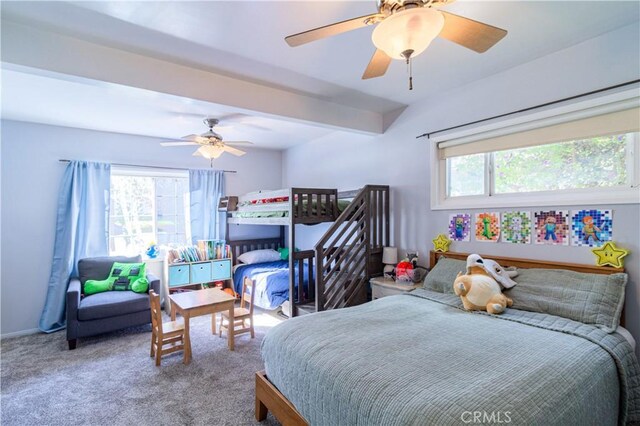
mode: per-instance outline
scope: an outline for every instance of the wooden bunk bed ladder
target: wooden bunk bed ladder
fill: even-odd
[[[367,299],[367,284],[370,277],[381,274],[382,270],[382,248],[389,245],[389,186],[367,185],[359,191],[349,206],[340,214],[315,247],[316,286],[315,293],[315,311],[339,308],[364,303]]]

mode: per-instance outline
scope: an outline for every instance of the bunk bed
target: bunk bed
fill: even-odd
[[[389,245],[389,186],[368,185],[359,190],[339,192],[335,189],[313,188],[293,188],[270,191],[260,191],[238,196],[223,197],[218,208],[227,214],[227,227],[246,225],[267,225],[280,227],[280,237],[229,241],[234,259],[234,281],[241,283],[245,276],[255,280],[257,305],[271,310],[286,300],[290,301],[286,312],[289,316],[364,303],[367,299],[367,284],[370,277],[382,273],[382,248]],[[330,226],[312,250],[291,251],[287,261],[273,260],[267,264],[239,265],[237,259],[242,254],[253,250],[292,248],[296,247],[297,224],[311,225],[331,222]]]

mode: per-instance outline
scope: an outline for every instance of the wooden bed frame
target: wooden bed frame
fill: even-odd
[[[269,381],[265,371],[258,371],[255,376],[256,384],[255,407],[255,417],[258,422],[265,420],[269,411],[285,426],[304,426],[309,424],[287,398]],[[610,274],[624,272],[623,268],[601,267],[589,265],[540,260],[484,255],[480,256],[496,260],[503,267],[513,266],[521,268],[565,269],[578,272],[602,274]],[[449,252],[445,253],[430,251],[430,267],[434,266],[440,258],[444,257],[462,260],[466,260],[469,253]],[[620,326],[624,326],[624,309],[621,316]]]

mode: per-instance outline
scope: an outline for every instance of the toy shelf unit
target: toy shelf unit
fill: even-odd
[[[223,240],[202,240],[198,242],[198,246],[174,250],[174,257],[169,259],[166,263],[166,271],[167,283],[169,290],[220,281],[228,282],[232,277],[232,264],[231,253],[228,245]],[[176,262],[175,252],[177,252],[181,261]]]

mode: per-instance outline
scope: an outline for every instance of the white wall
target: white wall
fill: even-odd
[[[449,211],[431,211],[429,201],[430,162],[429,139],[415,139],[418,134],[472,121],[636,79],[640,74],[640,29],[637,25],[623,28],[536,60],[410,106],[384,135],[371,137],[342,133],[337,133],[284,152],[283,186],[336,187],[340,189],[353,189],[368,183],[389,184],[392,189],[392,233],[401,250],[416,249],[422,253],[422,263],[426,263],[426,255],[432,247],[431,240],[439,233],[446,231]],[[636,205],[614,206],[615,240],[632,252],[626,259],[626,266],[631,278],[628,288],[626,311],[627,326],[640,342],[640,207]],[[469,242],[452,243],[451,250],[592,264],[595,258],[588,248],[567,247],[521,246]],[[310,237],[308,241],[301,240],[300,245],[309,245],[319,232],[311,231],[300,233],[301,238]],[[414,75],[415,85],[427,76]],[[589,207],[597,207],[596,199]]]
[[[194,147],[176,148],[162,148],[156,139],[144,137],[10,121],[3,121],[1,132],[1,223],[1,248],[2,256],[0,264],[1,316],[1,335],[37,328],[39,317],[45,300],[53,250],[56,216],[56,206],[60,182],[65,166],[59,159],[69,159],[131,164],[192,168],[206,168],[210,166],[206,159],[191,156]],[[237,174],[226,174],[227,194],[239,194],[263,188],[276,189],[281,187],[282,155],[280,151],[253,149],[241,158],[224,154],[215,164],[216,169],[237,170]],[[250,229],[242,227],[251,236],[278,236],[278,229]],[[232,238],[239,239],[246,236],[232,229]]]

